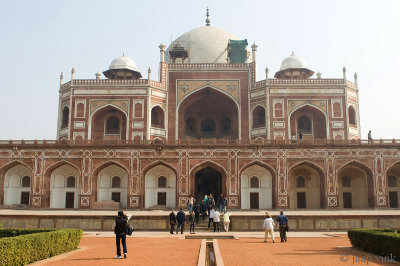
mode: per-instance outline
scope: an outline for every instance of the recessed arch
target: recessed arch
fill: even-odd
[[[2,168],[2,179],[3,179],[0,193],[3,194],[4,192],[4,199],[2,199],[2,205],[10,205],[19,204],[30,205],[30,198],[32,187],[32,180],[33,174],[30,168],[25,165],[25,164],[13,162]],[[24,178],[26,183],[26,178],[29,178],[29,186],[24,186]]]
[[[390,164],[385,173],[386,185],[388,196],[388,207],[391,208],[399,208],[400,204],[400,161],[397,161],[397,162]]]
[[[274,173],[269,170],[265,165],[258,162],[253,162],[248,164],[239,171],[240,188],[241,200],[241,209],[269,209],[275,206],[274,202],[275,192],[275,178]]]
[[[361,162],[357,160],[353,160],[344,164],[337,169],[337,185],[339,193],[339,204],[338,204],[340,208],[374,208],[375,206],[374,184],[373,179],[373,172],[368,166]],[[351,186],[349,187],[344,187],[342,183],[342,177],[349,177],[351,178],[350,182]]]
[[[201,196],[197,197],[196,192],[198,188],[196,188],[195,180],[203,178],[200,176],[195,177],[199,173],[201,173],[201,171],[206,169],[206,168],[215,170],[219,175],[220,177],[220,181],[219,181],[221,186],[220,188],[216,187],[210,188],[211,190],[215,191],[214,194],[222,194],[226,195],[228,194],[227,183],[227,172],[225,168],[221,165],[213,161],[209,160],[205,160],[191,167],[189,174],[190,178],[189,180],[192,180],[192,182],[189,182],[189,190],[190,195],[194,195],[199,201]],[[213,195],[217,203],[217,201],[220,195]]]
[[[67,160],[63,159],[60,159],[62,160],[53,163],[48,166],[44,169],[44,175],[43,190],[44,194],[49,195],[47,198],[42,199],[42,207],[46,208],[50,208],[51,204],[51,198],[52,194],[51,189],[51,183],[52,175],[53,171],[60,167],[64,165],[68,165],[75,169],[78,173],[78,176],[76,176],[79,185],[81,183],[80,181],[81,175],[81,171],[79,167],[73,163]]]
[[[258,128],[265,127],[266,123],[266,110],[264,106],[259,104],[258,104],[251,110],[252,122],[252,129]]]
[[[299,131],[298,126],[298,119],[303,116],[307,116],[311,122],[311,132],[303,132],[303,139],[330,139],[329,130],[329,120],[326,112],[319,107],[308,103],[295,107],[289,114],[288,129],[288,136],[297,135]]]
[[[96,168],[93,180],[93,187],[96,188],[95,194],[95,198],[96,204],[101,206],[103,203],[103,201],[110,201],[119,202],[121,208],[128,208],[128,195],[129,171],[124,167],[120,164],[113,161],[108,161]],[[112,182],[115,177],[120,179],[120,187],[114,187]]]
[[[80,172],[78,168],[68,163],[62,163],[60,164],[53,164],[53,167],[48,168],[47,176],[50,176],[48,182],[50,186],[48,195],[50,200],[49,205],[50,208],[78,208],[79,186],[76,181],[79,180]],[[70,183],[72,179],[73,183],[71,185]]]
[[[147,166],[143,171],[144,175],[144,189],[145,193],[144,198],[144,207],[147,208],[155,206],[165,206],[171,208],[176,208],[176,196],[177,176],[176,169],[167,164],[160,161]],[[159,183],[161,178],[163,182]]]
[[[88,140],[93,139],[92,132],[93,134],[93,128],[92,130],[93,123],[93,119],[99,112],[103,112],[107,111],[107,107],[110,110],[115,109],[121,112],[124,116],[124,121],[122,121],[121,126],[121,136],[122,140],[126,140],[128,139],[129,125],[129,116],[125,110],[124,110],[120,107],[114,104],[110,103],[109,103],[100,107],[92,112],[89,117],[88,124]],[[104,128],[104,124],[102,127]]]
[[[326,208],[326,180],[324,170],[319,166],[315,163],[310,161],[305,160],[300,162],[299,162],[289,168],[288,173],[288,188],[290,197],[289,204],[291,209],[303,208],[310,209],[317,209]],[[304,178],[304,187],[298,185],[298,178],[302,178],[300,177]]]
[[[181,138],[189,139],[206,138],[239,138],[241,130],[240,127],[240,109],[238,104],[233,100],[231,96],[225,93],[211,87],[206,87],[191,93],[182,100],[177,107],[176,112],[176,116],[177,118],[175,126],[176,134],[176,139]],[[214,121],[215,125],[215,133],[201,133],[201,123],[208,119]],[[190,117],[195,119],[196,125],[193,127],[197,129],[195,133],[192,131],[186,136],[186,123]],[[223,120],[227,121],[228,118],[231,122],[230,130],[225,130]]]
[[[165,127],[165,115],[166,113],[163,107],[159,105],[154,105],[151,109],[150,113],[151,121],[151,127],[160,128],[164,129]]]

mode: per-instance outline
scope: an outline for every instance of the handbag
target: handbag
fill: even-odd
[[[286,229],[285,227],[286,232],[289,232],[289,226],[290,225],[286,224]]]

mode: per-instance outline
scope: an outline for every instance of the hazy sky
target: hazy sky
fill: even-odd
[[[367,131],[371,128],[374,138],[400,138],[400,39],[400,0],[366,1],[306,1],[232,1],[195,1],[82,1],[56,1],[52,0],[18,1],[0,0],[0,139],[56,139],[59,77],[64,72],[64,82],[70,81],[70,69],[75,66],[77,79],[93,79],[95,73],[106,70],[113,59],[125,53],[134,60],[145,78],[149,67],[154,71],[152,76],[155,80],[159,62],[159,43],[168,44],[187,31],[205,25],[205,10],[209,5],[211,25],[224,29],[259,46],[257,56],[258,80],[265,79],[264,68],[269,67],[271,77],[279,68],[280,64],[292,51],[305,59],[311,69],[322,72],[322,78],[342,78],[342,67],[346,66],[348,79],[353,81],[354,71],[358,74],[362,138],[366,138]]]

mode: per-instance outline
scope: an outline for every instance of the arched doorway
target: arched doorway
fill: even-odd
[[[222,176],[220,172],[213,168],[208,166],[203,168],[196,172],[195,177],[195,197],[198,202],[202,200],[206,194],[208,197],[212,193],[213,197],[216,202],[220,195],[224,192],[222,186]]]
[[[239,129],[238,108],[236,103],[227,95],[215,89],[209,88],[204,88],[186,97],[179,106],[178,117],[178,134],[179,138],[193,139],[202,138],[222,138],[235,139],[239,137]]]

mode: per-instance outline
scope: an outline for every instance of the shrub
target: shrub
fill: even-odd
[[[400,260],[400,235],[395,230],[389,229],[355,229],[348,231],[348,236],[353,246],[378,255],[388,256],[392,256],[395,260]]]
[[[18,229],[13,229],[16,236],[12,237],[8,237],[13,233],[9,233],[7,236],[0,239],[0,265],[22,265],[45,259],[63,253],[77,249],[82,237],[82,230],[78,229],[47,230],[33,229],[24,230]],[[29,231],[28,233],[24,233],[21,231]]]
[[[56,229],[22,229],[16,228],[18,229],[0,229],[0,238],[7,237],[12,237],[22,235],[45,232],[53,231]]]

